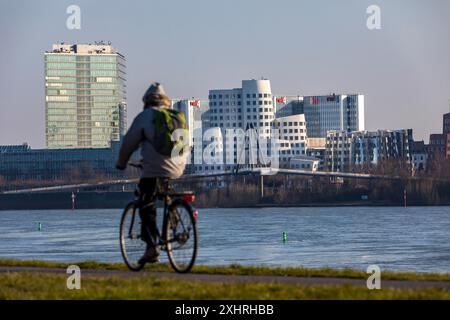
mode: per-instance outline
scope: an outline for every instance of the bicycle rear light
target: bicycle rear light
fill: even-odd
[[[195,195],[191,194],[189,195],[185,195],[183,196],[183,200],[185,200],[187,202],[194,202],[195,200]]]

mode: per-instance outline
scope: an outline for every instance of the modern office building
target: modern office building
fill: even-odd
[[[120,142],[112,142],[110,147],[98,148],[44,149],[31,149],[27,144],[10,146],[0,146],[0,176],[7,181],[20,181],[24,183],[31,180],[36,181],[62,181],[66,182],[72,179],[80,178],[82,179],[98,177],[107,178],[116,178],[123,177],[124,173],[116,169],[115,165],[120,146]]]
[[[274,104],[276,108],[276,117],[283,117],[298,114],[305,114],[309,138],[326,138],[327,131],[334,130],[350,132],[355,131],[362,131],[365,129],[364,100],[364,95],[357,94],[349,95],[343,94],[339,95],[334,94],[330,95],[303,96],[278,96],[274,97]]]
[[[384,160],[393,159],[401,159],[408,163],[412,161],[411,152],[413,140],[412,137],[412,129],[402,130],[379,130],[374,132],[364,131],[353,132],[339,131],[329,131],[327,135],[325,162],[328,171],[350,172],[354,167],[371,166],[375,166]]]
[[[305,118],[303,114],[294,115],[285,117],[277,118],[272,122],[272,128],[279,131],[279,163],[281,167],[290,167],[290,160],[294,157],[306,156],[307,144],[307,132]]]
[[[214,171],[230,170],[235,167],[231,162],[235,164],[242,161],[242,154],[239,150],[238,144],[244,142],[240,140],[226,141],[226,137],[227,129],[240,129],[245,132],[250,129],[255,129],[259,139],[269,139],[271,131],[271,123],[274,119],[274,109],[270,81],[266,79],[256,80],[242,80],[242,88],[226,89],[214,89],[209,91],[209,128],[220,128],[224,142],[225,140],[223,153],[224,157],[222,166],[214,166]]]
[[[100,148],[110,146],[111,141],[120,141],[120,137],[126,132],[126,113],[127,109],[126,94],[126,84],[125,57],[109,44],[99,42],[94,44],[54,44],[51,51],[44,53],[45,67],[46,131],[46,146],[51,149],[66,148]]]
[[[275,108],[275,117],[282,117],[300,114],[304,114],[304,108],[303,97],[299,96],[274,96],[273,101]]]
[[[326,96],[305,96],[303,99],[303,105],[305,117],[307,123],[308,135],[311,138],[325,138],[329,130],[336,130],[349,132],[365,130],[364,117],[364,95],[357,94],[351,95],[339,95],[334,94]]]

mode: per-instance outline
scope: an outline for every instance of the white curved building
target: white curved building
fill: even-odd
[[[210,128],[221,128],[224,138],[227,129],[241,129],[245,131],[252,128],[257,130],[259,137],[264,138],[269,138],[271,130],[271,123],[274,119],[274,109],[270,81],[266,79],[254,80],[242,80],[242,88],[224,89],[214,89],[209,91],[210,123]],[[234,164],[238,162],[241,156],[236,145],[236,141],[224,144],[224,165],[220,170],[230,170],[234,168]],[[235,160],[231,163],[230,159]]]

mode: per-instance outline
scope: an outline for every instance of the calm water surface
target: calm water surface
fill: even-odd
[[[365,270],[370,264],[377,264],[383,269],[428,272],[450,272],[450,207],[380,208],[353,207],[349,208],[280,208],[248,209],[203,209],[199,211],[200,248],[197,264],[220,265],[235,263],[246,265],[289,266],[353,268]],[[118,227],[121,210],[100,210],[0,211],[0,258],[35,259],[58,261],[68,261],[95,260],[107,262],[122,262],[118,241]],[[288,241],[284,243],[281,236],[284,231],[288,234]],[[38,230],[38,223],[42,223],[42,231]]]

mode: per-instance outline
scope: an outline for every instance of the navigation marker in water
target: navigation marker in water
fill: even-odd
[[[38,231],[41,231],[42,229],[42,225],[39,221],[38,226]]]
[[[287,234],[288,233],[284,231],[283,234],[283,242],[286,242],[288,239]]]

